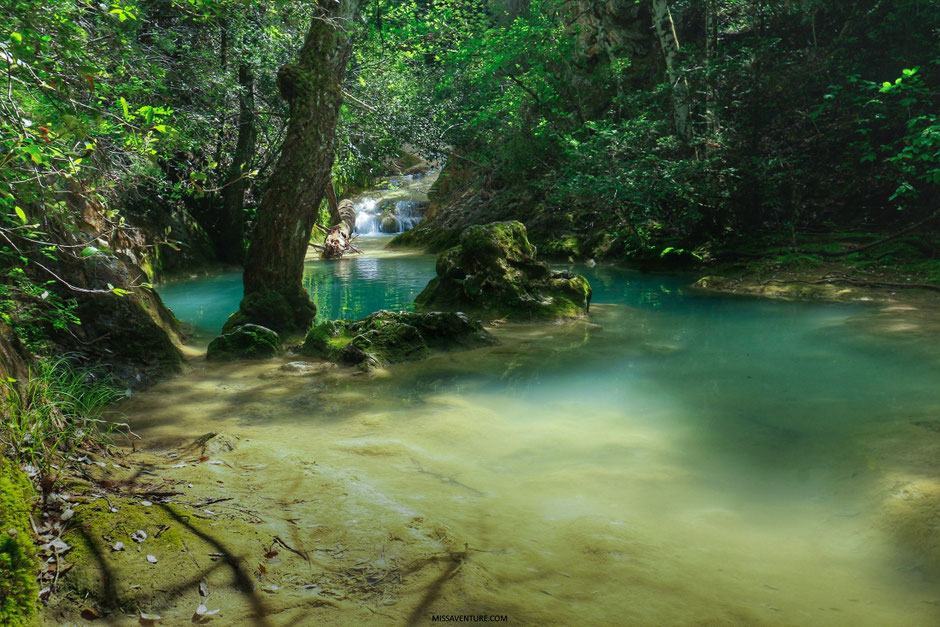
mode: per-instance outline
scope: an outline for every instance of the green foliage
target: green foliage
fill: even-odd
[[[915,1],[840,3],[823,0],[777,3],[723,0],[707,3],[669,2],[680,44],[676,85],[666,82],[658,44],[642,7],[633,15],[625,6],[615,17],[603,3],[582,4],[553,0],[534,0],[511,15],[499,16],[496,3],[446,2],[377,3],[383,10],[379,38],[373,21],[359,64],[377,64],[388,77],[388,90],[407,109],[388,116],[414,129],[422,125],[423,145],[451,151],[451,160],[472,169],[512,208],[517,198],[555,232],[569,232],[590,243],[602,233],[613,237],[628,255],[654,258],[665,248],[692,250],[769,230],[794,238],[802,228],[913,222],[936,208],[929,201],[938,194],[938,123],[936,98],[940,65],[935,46],[940,14]],[[677,134],[672,112],[679,103],[689,110],[690,132]],[[717,33],[706,33],[705,10],[713,11]],[[430,103],[415,97],[416,92],[431,93]]]
[[[26,381],[2,381],[4,415],[0,430],[0,441],[15,458],[31,464],[41,470],[46,470],[58,457],[71,455],[78,447],[104,443],[114,425],[103,418],[106,408],[123,396],[123,392],[96,370],[79,368],[61,359],[40,361],[30,372]]]
[[[52,290],[56,281],[50,281],[40,284],[31,280],[20,270],[14,267],[10,272],[10,284],[0,284],[0,318],[12,327],[17,336],[23,341],[27,349],[36,354],[44,354],[48,352],[48,343],[51,332],[55,330],[63,331],[67,329],[69,324],[81,325],[81,320],[74,314],[77,304],[75,299],[65,298]]]

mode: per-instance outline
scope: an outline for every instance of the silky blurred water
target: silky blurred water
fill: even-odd
[[[501,346],[395,366],[382,378],[342,378],[311,384],[298,379],[270,385],[245,383],[231,406],[222,393],[212,403],[167,389],[157,392],[170,413],[154,408],[129,416],[136,425],[195,435],[222,425],[262,438],[278,438],[336,465],[353,465],[361,478],[480,551],[479,562],[492,579],[492,589],[474,591],[477,605],[510,609],[534,624],[598,624],[940,624],[940,527],[940,465],[927,454],[940,438],[940,340],[929,316],[862,305],[798,303],[702,294],[689,289],[689,277],[647,275],[611,266],[564,266],[588,276],[594,290],[590,319],[570,324],[512,325],[496,329]],[[432,256],[404,256],[309,263],[304,281],[319,309],[318,317],[360,317],[379,309],[405,309],[435,272]],[[180,318],[206,332],[217,331],[242,294],[235,274],[163,285],[160,293]],[[198,375],[204,385],[223,387],[209,368]]]

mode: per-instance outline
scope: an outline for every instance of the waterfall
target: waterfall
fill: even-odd
[[[424,210],[427,204],[425,188],[430,186],[430,182],[422,184],[421,178],[412,175],[393,178],[389,182],[387,190],[376,190],[374,196],[362,196],[354,201],[356,216],[354,231],[358,235],[398,234],[414,228],[424,217]]]

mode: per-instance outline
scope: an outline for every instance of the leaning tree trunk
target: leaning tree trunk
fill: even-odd
[[[345,199],[338,203],[336,214],[333,218],[334,225],[328,233],[324,241],[321,256],[326,259],[335,259],[340,258],[347,252],[354,249],[351,244],[351,239],[356,217],[354,206],[351,200]]]
[[[254,155],[257,132],[255,124],[254,95],[254,77],[251,67],[245,63],[240,63],[238,77],[240,87],[239,102],[239,121],[237,142],[232,164],[222,191],[223,202],[221,219],[218,226],[216,253],[221,261],[239,264],[245,261],[244,230],[244,199],[249,181],[249,168]]]
[[[309,327],[317,311],[302,284],[304,258],[334,157],[334,137],[342,97],[342,84],[352,45],[349,30],[358,11],[360,0],[340,0],[317,5],[297,63],[284,65],[278,72],[278,85],[282,95],[290,103],[290,120],[280,154],[262,199],[246,260],[243,278],[245,293],[238,313],[230,319],[227,328],[246,322],[263,325],[280,332],[303,332]]]

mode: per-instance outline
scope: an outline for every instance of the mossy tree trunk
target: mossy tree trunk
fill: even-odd
[[[244,197],[248,187],[251,162],[254,157],[257,134],[254,101],[254,77],[252,68],[244,62],[239,65],[238,77],[240,90],[239,95],[239,121],[237,143],[231,166],[222,191],[223,202],[222,213],[217,236],[217,256],[223,261],[239,264],[245,261],[244,230]]]
[[[251,322],[282,332],[307,331],[317,311],[302,284],[304,258],[333,162],[335,129],[342,100],[342,83],[351,51],[350,29],[358,12],[360,0],[340,0],[317,6],[297,62],[281,67],[278,73],[278,85],[282,95],[290,103],[290,120],[281,152],[260,205],[256,224],[247,255],[243,279],[245,292],[239,311],[231,322]]]

